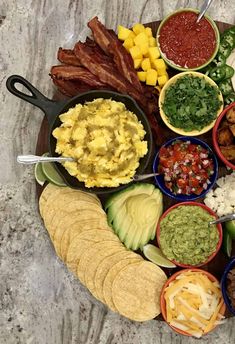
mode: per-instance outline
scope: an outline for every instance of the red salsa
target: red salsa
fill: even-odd
[[[191,195],[192,194],[200,195],[203,191],[207,189],[210,182],[209,178],[214,172],[213,160],[209,156],[208,150],[199,145],[193,144],[189,141],[181,141],[177,140],[167,147],[161,147],[159,155],[159,167],[158,171],[160,174],[164,174],[164,179],[165,185],[172,193],[177,194]]]
[[[188,68],[195,68],[200,66],[207,62],[212,56],[216,47],[216,36],[214,28],[206,18],[201,19],[199,23],[195,23],[199,14],[189,11],[182,11],[171,16],[166,21],[160,30],[159,37],[160,48],[168,60],[181,67]]]

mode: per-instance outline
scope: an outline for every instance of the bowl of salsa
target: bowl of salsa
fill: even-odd
[[[203,68],[209,64],[213,60],[217,53],[219,48],[220,38],[219,31],[214,21],[209,17],[207,15],[202,18],[199,23],[196,23],[199,11],[194,9],[186,8],[172,13],[163,20],[160,25],[157,32],[157,42],[162,57],[168,65],[175,69],[183,71],[192,70],[198,70]]]
[[[192,201],[205,196],[208,191],[214,187],[218,174],[218,163],[215,155],[209,145],[203,141],[193,137],[181,136],[169,140],[163,145],[161,147],[155,157],[153,164],[153,171],[160,174],[155,177],[155,182],[163,193],[172,198],[178,201]]]

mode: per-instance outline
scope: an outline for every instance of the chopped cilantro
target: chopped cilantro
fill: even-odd
[[[168,118],[170,124],[185,131],[200,130],[211,123],[216,117],[218,111],[222,103],[219,99],[219,90],[210,84],[203,78],[190,75],[185,76],[180,78],[166,90],[163,106],[163,110]]]

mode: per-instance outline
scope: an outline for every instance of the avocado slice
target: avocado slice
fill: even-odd
[[[106,203],[105,207],[108,213],[108,221],[112,226],[115,232],[128,249],[136,250],[141,247],[142,247],[152,238],[154,238],[156,230],[157,223],[162,213],[163,208],[162,193],[154,185],[145,183],[139,183],[119,192],[111,197]]]

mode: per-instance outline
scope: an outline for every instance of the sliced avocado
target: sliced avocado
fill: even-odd
[[[229,235],[230,235],[231,239],[235,239],[235,220],[232,220],[227,222],[226,221],[225,226],[227,230]]]
[[[154,238],[156,230],[157,223],[162,213],[163,208],[162,195],[159,189],[156,189],[154,185],[145,183],[139,183],[120,192],[115,195],[111,196],[111,201],[106,202],[106,209],[108,209],[108,220],[115,232],[128,249],[136,250],[140,247],[142,247],[152,238]]]

